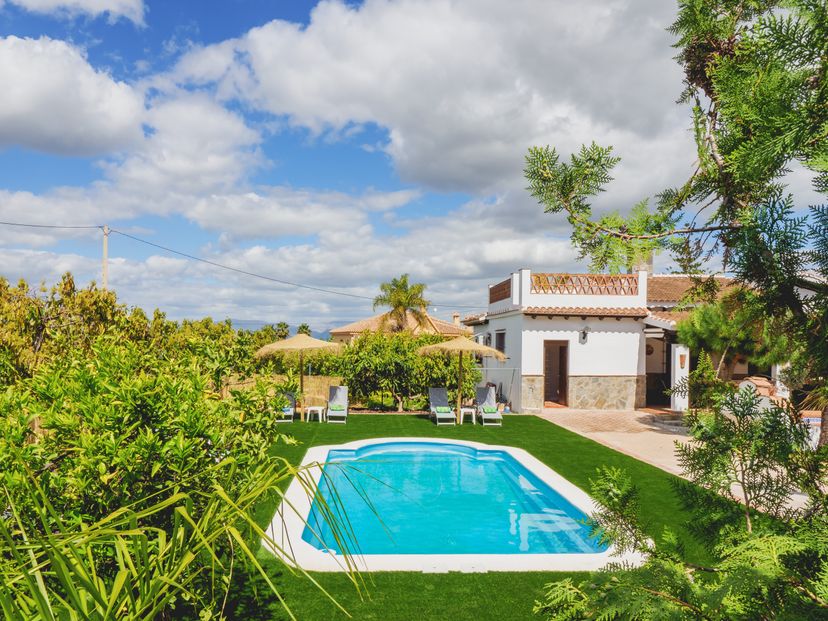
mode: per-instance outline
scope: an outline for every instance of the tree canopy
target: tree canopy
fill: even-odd
[[[828,205],[801,206],[785,187],[785,176],[794,166],[809,172],[816,192],[828,193],[828,5],[822,0],[681,0],[671,31],[676,37],[677,59],[685,71],[680,103],[687,106],[697,149],[686,158],[692,174],[679,186],[659,189],[632,207],[629,213],[594,214],[591,200],[607,188],[619,159],[610,146],[587,145],[566,160],[552,146],[530,148],[525,170],[530,190],[549,213],[564,213],[572,226],[572,242],[597,270],[621,270],[654,251],[669,252],[681,272],[696,276],[699,291],[711,300],[716,292],[716,281],[705,275],[720,265],[754,290],[765,315],[778,319],[779,330],[798,343],[818,389],[828,382],[828,216]]]
[[[550,146],[530,148],[525,169],[530,191],[549,213],[564,213],[572,227],[572,241],[595,270],[629,269],[652,252],[669,252],[680,272],[694,275],[697,300],[715,302],[719,287],[711,272],[728,270],[752,295],[750,307],[738,308],[716,303],[698,311],[699,322],[684,336],[706,340],[711,349],[750,348],[762,343],[755,329],[771,327],[776,346],[787,341],[794,374],[807,376],[825,394],[828,379],[828,205],[800,206],[785,185],[785,175],[795,167],[807,171],[817,193],[828,194],[828,4],[823,0],[679,0],[677,18],[670,28],[685,79],[679,103],[687,106],[697,148],[686,158],[691,175],[677,187],[659,188],[624,213],[594,213],[592,200],[609,186],[619,159],[610,146],[586,145],[566,159]],[[594,516],[595,536],[647,555],[641,568],[612,568],[580,582],[565,579],[551,584],[536,610],[550,619],[828,619],[828,399],[824,399],[822,434],[816,451],[808,446],[796,411],[763,408],[754,394],[738,394],[717,379],[706,354],[691,381],[703,376],[705,400],[712,412],[694,412],[688,419],[693,442],[678,453],[686,476],[708,490],[680,484],[681,497],[697,517],[687,526],[709,550],[711,562],[705,566],[686,564],[675,534],[667,531],[656,542],[645,537],[636,509],[638,491],[625,473],[609,469],[599,472],[592,489],[600,507]],[[804,507],[793,507],[789,496],[796,487],[808,495]]]
[[[430,302],[424,296],[426,285],[422,283],[409,283],[409,274],[403,274],[398,278],[394,278],[389,282],[381,283],[380,288],[381,293],[375,297],[373,303],[374,309],[381,307],[387,307],[391,308],[386,316],[386,320],[391,322],[393,331],[401,331],[408,325],[408,316],[411,315],[419,325],[424,325],[427,320],[426,309]]]

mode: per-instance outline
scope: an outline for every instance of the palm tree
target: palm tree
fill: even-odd
[[[375,297],[373,304],[374,309],[383,306],[392,308],[383,318],[383,324],[390,320],[392,324],[392,331],[402,331],[406,327],[409,313],[419,325],[423,327],[428,321],[426,309],[430,302],[423,297],[426,285],[422,283],[409,284],[409,274],[404,274],[397,278],[393,278],[390,282],[380,284],[381,294]]]

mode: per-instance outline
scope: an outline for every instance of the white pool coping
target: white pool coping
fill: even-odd
[[[544,482],[560,493],[577,508],[588,515],[594,512],[596,504],[586,493],[526,451],[515,447],[459,440],[412,437],[383,437],[355,441],[343,444],[311,447],[307,452],[300,466],[302,472],[290,484],[268,530],[269,539],[262,542],[266,548],[289,564],[307,571],[332,572],[355,570],[368,572],[383,571],[420,571],[426,573],[512,571],[596,571],[612,563],[624,563],[635,567],[643,562],[643,556],[637,553],[618,555],[612,547],[601,553],[515,554],[355,554],[348,558],[333,552],[320,550],[302,539],[306,519],[310,514],[314,491],[318,485],[323,466],[330,450],[353,450],[376,444],[393,443],[425,443],[458,445],[486,451],[502,451],[508,453]]]

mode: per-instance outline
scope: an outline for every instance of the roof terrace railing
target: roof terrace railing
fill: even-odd
[[[537,294],[597,295],[630,296],[638,295],[638,274],[576,274],[532,273],[530,293]]]

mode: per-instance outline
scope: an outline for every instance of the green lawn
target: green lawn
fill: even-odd
[[[589,480],[599,465],[617,466],[631,473],[641,492],[642,509],[651,535],[658,537],[666,525],[677,526],[687,521],[672,487],[673,476],[536,417],[528,416],[507,417],[502,428],[465,425],[457,427],[436,427],[425,418],[391,415],[352,415],[345,426],[298,422],[284,427],[301,443],[297,446],[278,445],[274,450],[295,464],[300,462],[307,449],[313,445],[335,444],[364,438],[402,436],[442,437],[522,447],[584,490],[589,490]],[[365,591],[361,596],[344,575],[313,574],[319,581],[349,612],[354,619],[393,621],[443,619],[466,620],[533,619],[532,607],[544,584],[567,574],[553,573],[426,574],[407,572],[385,572],[363,576]],[[308,580],[289,575],[273,557],[265,557],[266,567],[297,618],[310,621],[346,618]],[[287,619],[276,602],[256,603],[251,594],[263,585],[239,583],[234,591],[234,617],[241,619]],[[690,560],[700,560],[701,553],[692,540],[687,540],[687,555]],[[269,522],[275,508],[273,504],[260,507],[260,522]]]

